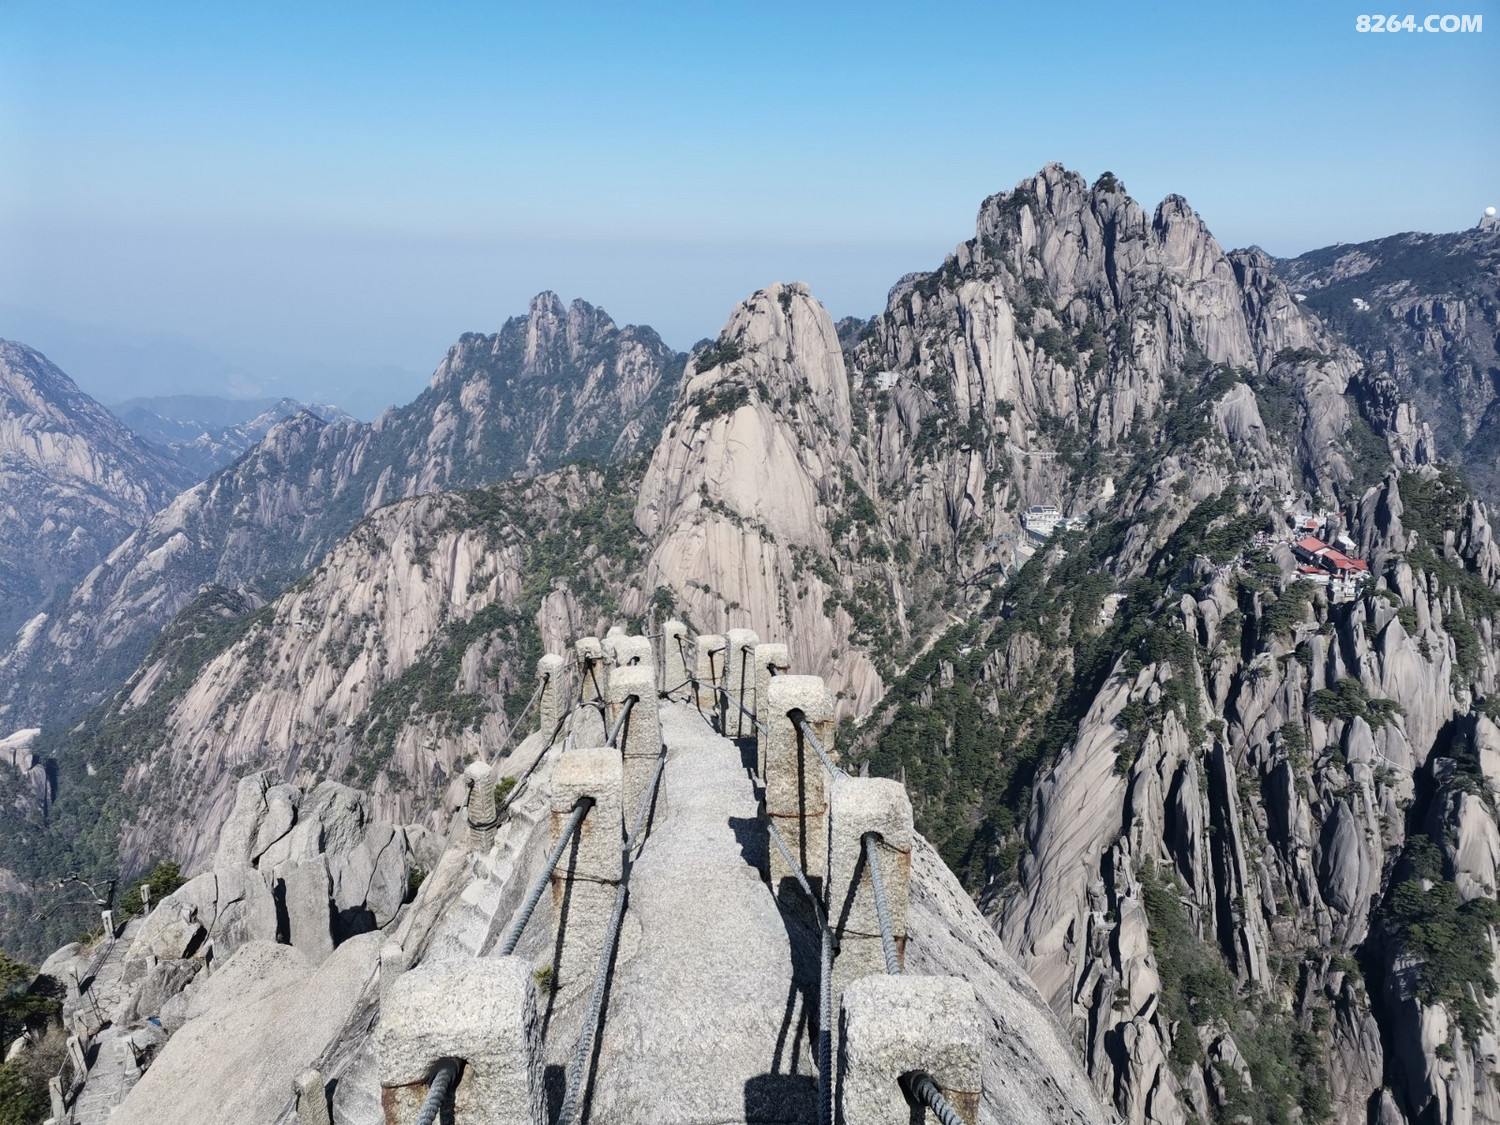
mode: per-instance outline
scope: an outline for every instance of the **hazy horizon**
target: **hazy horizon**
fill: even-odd
[[[900,275],[937,266],[971,231],[979,203],[1056,159],[1090,179],[1112,170],[1147,209],[1172,192],[1186,197],[1226,248],[1255,243],[1280,256],[1412,230],[1462,230],[1500,198],[1499,25],[1469,35],[1359,35],[1351,12],[1307,11],[1287,1],[1249,10],[1205,10],[1186,4],[1011,7],[963,3],[925,11],[878,3],[797,11],[685,6],[615,7],[364,6],[357,17],[327,6],[271,3],[242,11],[169,2],[135,10],[103,3],[23,0],[0,11],[0,335],[25,336],[99,398],[161,393],[266,394],[335,401],[363,417],[414,396],[461,332],[494,332],[542,289],[602,306],[618,323],[650,324],[676,349],[713,334],[743,297],[774,280],[805,280],[835,316],[873,316]]]

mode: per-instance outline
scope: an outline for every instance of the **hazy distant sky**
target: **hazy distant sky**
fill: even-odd
[[[365,369],[403,370],[386,397],[410,398],[461,331],[493,331],[543,288],[603,305],[619,322],[648,322],[679,348],[716,331],[738,299],[774,279],[806,279],[835,315],[873,315],[900,274],[933,266],[971,231],[979,201],[1057,159],[1090,178],[1111,169],[1148,208],[1170,191],[1186,195],[1227,247],[1255,242],[1278,254],[1403,231],[1465,228],[1500,194],[1500,3],[1462,2],[1486,22],[1481,34],[1358,34],[1355,3],[1162,4],[862,3],[527,4],[8,0],[0,4],[0,302],[49,318],[138,334],[176,333],[266,375],[265,364],[330,373],[310,397]]]

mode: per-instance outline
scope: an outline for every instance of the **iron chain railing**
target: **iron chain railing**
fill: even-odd
[[[879,834],[871,832],[864,835],[862,841],[866,863],[870,873],[877,915],[880,924],[882,945],[887,972],[892,975],[901,973],[901,968],[876,845],[880,839]]]
[[[926,1072],[917,1072],[908,1079],[914,1095],[918,1097],[927,1107],[931,1108],[942,1125],[965,1125],[959,1114],[944,1097],[934,1080]]]

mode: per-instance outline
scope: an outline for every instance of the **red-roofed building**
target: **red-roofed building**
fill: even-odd
[[[1368,573],[1369,567],[1365,560],[1352,558],[1340,550],[1313,536],[1308,536],[1296,541],[1293,545],[1294,552],[1299,559],[1322,572],[1339,577],[1351,577],[1361,576]]]

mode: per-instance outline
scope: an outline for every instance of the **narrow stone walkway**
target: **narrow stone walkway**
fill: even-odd
[[[806,1003],[817,991],[816,945],[781,913],[760,872],[766,845],[753,787],[737,744],[714,733],[694,707],[663,701],[660,716],[668,755],[656,820],[631,877],[629,914],[639,925],[640,938],[631,954],[617,962],[601,1044],[589,1120],[599,1122],[655,1120],[667,1125],[719,1125],[723,1123],[815,1123],[816,1077]]]

